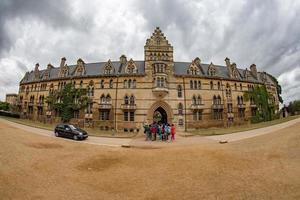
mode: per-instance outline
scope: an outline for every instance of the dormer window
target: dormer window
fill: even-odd
[[[216,68],[212,63],[208,66],[208,70],[207,74],[210,76],[215,76],[216,74]]]
[[[130,74],[136,74],[137,72],[137,68],[133,60],[131,58],[130,60],[125,68],[125,73]]]
[[[114,74],[115,70],[115,69],[110,60],[106,63],[106,64],[104,68],[104,74],[109,75]]]

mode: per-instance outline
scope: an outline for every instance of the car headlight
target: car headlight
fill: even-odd
[[[83,135],[84,134],[80,132],[79,135]]]

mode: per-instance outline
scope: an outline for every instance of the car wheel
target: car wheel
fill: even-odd
[[[58,137],[59,137],[59,133],[57,132],[55,132],[55,136]]]
[[[73,138],[74,140],[78,140],[78,136],[76,135],[74,135]]]

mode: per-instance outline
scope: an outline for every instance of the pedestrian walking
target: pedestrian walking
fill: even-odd
[[[171,141],[174,141],[175,139],[176,129],[175,131],[175,126],[176,125],[172,124],[171,129]]]

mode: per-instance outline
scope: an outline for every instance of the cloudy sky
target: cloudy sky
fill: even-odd
[[[92,62],[112,60],[118,60],[121,54],[125,54],[129,58],[136,60],[143,60],[143,47],[147,39],[156,26],[160,27],[174,47],[174,61],[190,61],[198,56],[206,63],[224,64],[224,58],[228,57],[241,68],[247,68],[254,62],[257,66],[259,71],[266,71],[277,77],[283,88],[283,96],[285,103],[300,98],[300,1],[296,0],[175,0],[100,0],[96,1],[74,0],[67,1],[55,0],[0,0],[0,100],[4,100],[5,94],[18,91],[18,83],[26,72],[34,69],[35,62],[40,64],[40,69],[45,69],[48,62],[57,67],[61,57],[65,56],[69,65],[75,63],[78,58],[82,58],[86,62]]]

